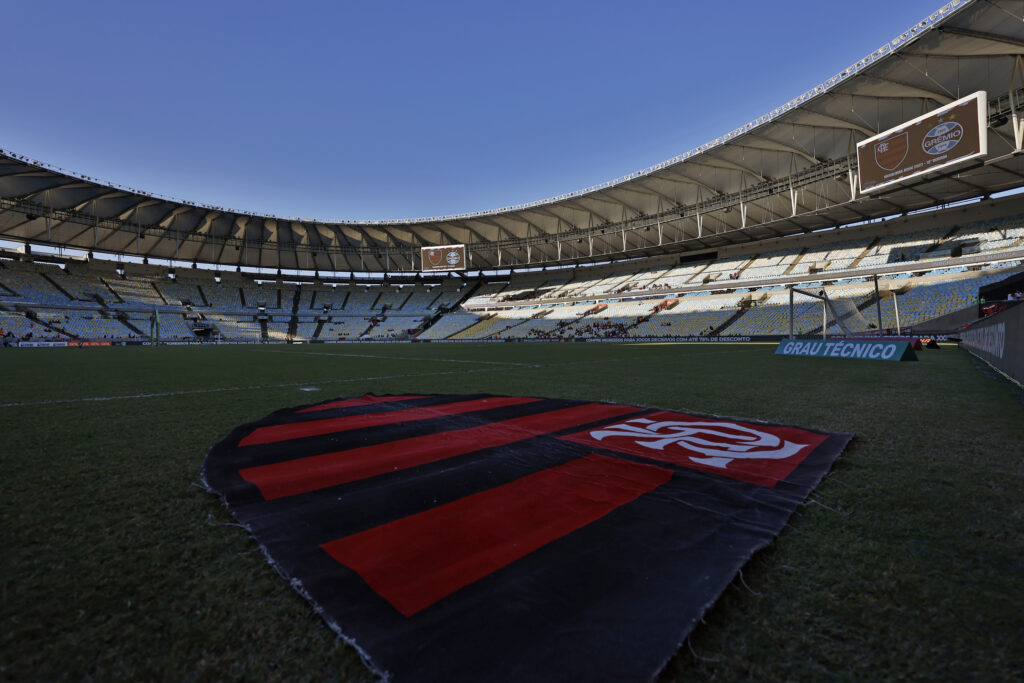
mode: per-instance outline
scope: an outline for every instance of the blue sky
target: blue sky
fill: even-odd
[[[188,200],[280,215],[340,219],[409,218],[488,209],[540,199],[609,180],[680,154],[761,115],[850,65],[940,6],[940,0],[732,2],[371,2],[103,2],[11,2],[3,10],[4,95],[0,107],[0,147],[98,178]]]

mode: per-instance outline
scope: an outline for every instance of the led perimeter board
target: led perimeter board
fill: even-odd
[[[860,187],[861,194],[869,193],[878,189],[973,158],[987,154],[987,95],[985,91],[978,91],[932,112],[925,114],[857,144]]]
[[[422,272],[439,271],[457,271],[466,269],[466,252],[465,245],[444,245],[440,246],[421,248],[421,268]]]

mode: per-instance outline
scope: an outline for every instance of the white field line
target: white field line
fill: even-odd
[[[500,361],[436,358],[414,357],[367,354],[343,353],[315,352],[294,351],[260,350],[259,353],[282,353],[292,355],[310,355],[338,357],[369,358],[391,360],[407,360],[421,362],[436,362],[459,363],[516,366],[523,367],[541,367],[540,364],[523,363]]]
[[[304,386],[309,386],[312,382],[307,381],[276,384],[220,387],[161,392],[142,393],[126,395],[102,396],[6,403],[0,404],[0,408],[8,408],[89,402],[99,402],[121,400],[168,397],[194,394],[260,390]],[[335,384],[392,379],[398,379],[489,372],[500,370],[503,368],[483,368],[466,370],[359,377],[339,379],[326,379],[318,378],[315,382],[321,384]]]

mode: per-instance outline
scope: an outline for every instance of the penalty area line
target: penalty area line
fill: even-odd
[[[480,368],[452,371],[371,376],[336,379],[318,379],[313,382],[309,381],[273,384],[207,388],[162,392],[154,392],[123,395],[88,397],[5,403],[0,404],[0,408],[10,408],[79,403],[169,397],[205,393],[213,393],[260,390],[309,386],[314,383],[319,384],[337,384],[369,381],[466,374],[498,371],[503,368]]]

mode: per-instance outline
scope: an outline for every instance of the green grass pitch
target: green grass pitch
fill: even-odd
[[[921,352],[919,363],[775,357],[773,345],[749,344],[397,344],[0,350],[0,619],[0,678],[10,680],[371,680],[358,657],[270,567],[254,542],[200,484],[200,467],[208,449],[236,426],[280,408],[366,393],[479,392],[600,400],[784,423],[857,435],[835,467],[774,543],[751,560],[663,673],[662,680],[974,679],[1008,681],[1024,670],[1024,505],[1024,411],[1018,391],[953,347]]]

